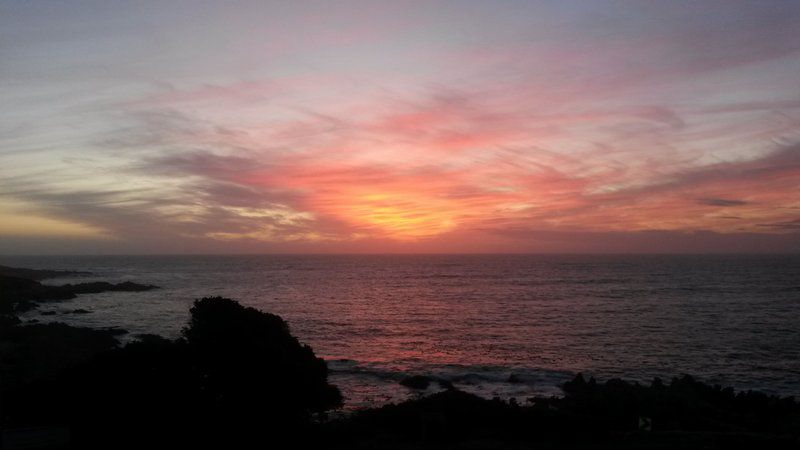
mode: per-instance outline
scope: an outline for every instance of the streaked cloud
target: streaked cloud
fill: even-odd
[[[9,64],[0,69],[0,95],[10,107],[0,113],[0,235],[23,243],[23,228],[41,236],[98,238],[109,251],[124,251],[134,240],[154,248],[174,244],[175,249],[319,251],[577,251],[571,243],[606,237],[624,251],[649,251],[674,238],[677,248],[743,249],[756,250],[752,235],[800,249],[797,224],[800,210],[800,95],[795,76],[800,67],[800,8],[787,2],[737,1],[661,5],[634,1],[568,2],[546,4],[410,3],[402,8],[389,4],[296,5],[278,4],[197,4],[191,21],[179,14],[179,6],[150,4],[126,15],[127,6],[90,8],[46,5],[36,14],[27,3],[14,3],[0,49]],[[105,16],[119,31],[98,24]],[[374,20],[361,22],[365,7]]]

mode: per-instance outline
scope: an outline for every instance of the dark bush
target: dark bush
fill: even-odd
[[[189,326],[184,329],[183,335],[192,359],[202,373],[204,390],[214,393],[218,407],[225,409],[239,407],[244,403],[259,403],[261,408],[269,407],[283,415],[289,414],[301,416],[316,412],[320,412],[340,406],[342,400],[339,390],[327,383],[327,367],[325,361],[317,357],[309,346],[300,344],[298,340],[290,334],[288,324],[279,316],[262,312],[250,307],[244,307],[234,301],[219,297],[211,297],[196,301],[192,308]]]
[[[413,389],[420,390],[424,390],[428,388],[433,380],[432,378],[427,376],[421,375],[413,375],[403,378],[400,382],[400,384],[406,387]]]
[[[191,320],[180,339],[170,340],[151,335],[145,335],[123,347],[104,352],[50,380],[16,390],[12,396],[12,425],[67,424],[73,431],[73,438],[81,447],[104,448],[136,448],[156,442],[166,445],[209,447],[241,446],[251,439],[273,442],[291,436],[295,440],[308,435],[303,431],[312,426],[311,415],[341,405],[339,390],[327,383],[327,369],[324,361],[316,357],[310,347],[300,344],[280,317],[244,307],[229,299],[214,297],[196,301],[191,311]]]

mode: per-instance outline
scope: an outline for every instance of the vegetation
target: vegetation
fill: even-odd
[[[13,381],[3,384],[4,425],[16,428],[56,423],[68,426],[81,447],[101,448],[127,446],[132,448],[157,442],[199,446],[243,444],[252,439],[264,439],[265,434],[276,439],[314,435],[308,432],[315,414],[340,406],[342,400],[338,389],[327,383],[327,365],[307,346],[300,344],[280,317],[244,307],[229,299],[214,297],[197,300],[191,310],[191,320],[179,339],[169,340],[149,334],[120,348],[109,332],[71,327],[63,324],[33,325],[9,324],[3,331],[3,379]],[[48,349],[48,343],[59,343],[56,347]],[[129,436],[121,443],[119,436]]]
[[[603,384],[579,375],[565,384],[563,397],[529,399],[525,407],[514,401],[489,400],[452,389],[422,398],[363,412],[329,425],[327,442],[335,443],[335,448],[503,448],[797,448],[800,434],[800,405],[792,399],[775,397],[756,392],[735,393],[732,389],[706,385],[688,376],[673,379],[668,385],[656,379],[649,387],[612,378]]]

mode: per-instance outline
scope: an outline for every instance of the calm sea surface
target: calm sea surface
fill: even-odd
[[[64,303],[48,305],[26,315],[25,319],[57,320],[83,326],[121,326],[134,335],[146,332],[176,337],[188,318],[188,310],[194,298],[219,294],[286,318],[295,334],[329,362],[333,382],[343,390],[350,408],[399,400],[412,394],[396,382],[406,374],[427,374],[449,379],[461,388],[485,396],[518,397],[559,392],[557,385],[579,371],[601,377],[619,376],[637,380],[691,373],[704,381],[800,397],[800,256],[674,256],[398,255],[260,256],[0,257],[0,264],[36,268],[86,270],[94,276],[47,280],[49,284],[97,280],[128,280],[159,285],[164,289],[142,293],[110,293],[86,295]],[[78,308],[92,310],[92,314],[41,316],[38,312],[52,310],[62,313]],[[512,373],[520,382],[508,382]]]

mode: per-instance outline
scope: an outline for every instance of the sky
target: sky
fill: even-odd
[[[0,11],[0,254],[96,253],[561,252],[575,253],[800,252],[800,2],[782,0],[626,1],[136,1],[1,1]]]

